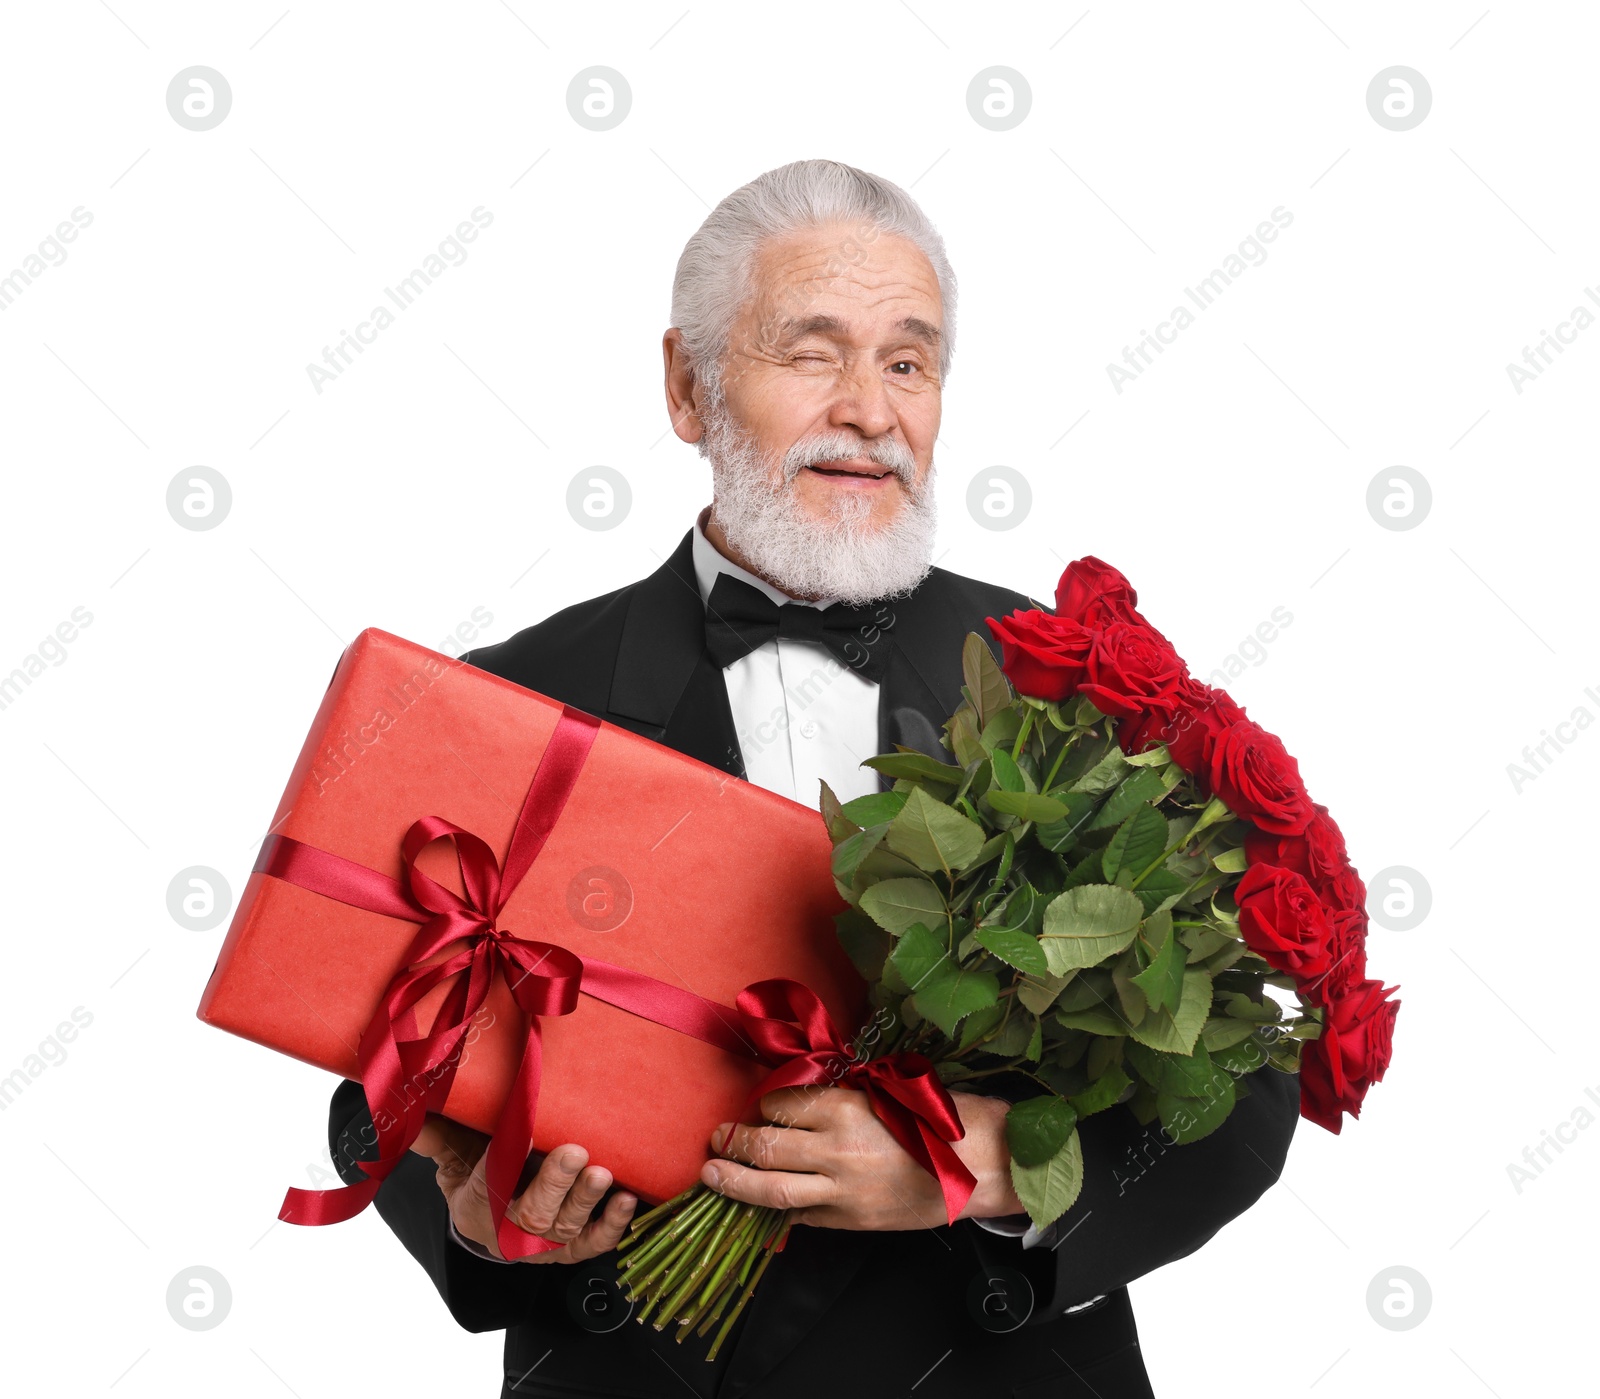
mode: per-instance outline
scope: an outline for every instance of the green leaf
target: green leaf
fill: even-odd
[[[1064,821],[1068,814],[1068,807],[1062,802],[1053,798],[1032,793],[993,789],[983,799],[984,803],[997,812],[1016,816],[1026,821],[1045,823]]]
[[[1182,940],[1189,949],[1186,960],[1192,964],[1210,956],[1238,938],[1232,928],[1221,929],[1208,926],[1200,928],[1186,928]]]
[[[1142,903],[1129,891],[1107,884],[1093,884],[1071,889],[1054,898],[1046,908],[1042,940],[1049,969],[1058,975],[1073,969],[1093,966],[1123,950],[1132,942],[1144,912]]]
[[[925,924],[915,921],[902,932],[889,959],[913,993],[943,966],[953,971],[955,965],[951,960],[944,944]]]
[[[1022,716],[1017,708],[1009,705],[1000,709],[988,717],[982,728],[979,740],[986,752],[992,753],[1003,747],[1009,747],[1015,740],[1021,729]]]
[[[1012,1160],[1010,1169],[1014,1189],[1036,1228],[1043,1229],[1060,1217],[1076,1200],[1082,1187],[1083,1171],[1082,1153],[1078,1133],[1074,1130],[1061,1150],[1041,1165],[1029,1167]]]
[[[958,812],[931,797],[919,787],[910,793],[901,811],[889,825],[886,842],[890,849],[926,871],[950,873],[972,862],[985,843],[985,833],[981,827]]]
[[[1211,1052],[1221,1051],[1242,1043],[1254,1034],[1255,1026],[1249,1022],[1223,1017],[1208,1020],[1202,1030],[1201,1043]]]
[[[1227,873],[1243,873],[1247,867],[1248,862],[1245,850],[1240,848],[1221,851],[1212,857],[1212,863],[1217,870]]]
[[[1203,971],[1188,967],[1184,972],[1182,993],[1177,1011],[1152,1010],[1139,1025],[1130,1029],[1128,1033],[1137,1041],[1151,1048],[1169,1053],[1187,1055],[1191,1053],[1209,1013],[1212,997],[1211,978]]]
[[[1182,876],[1165,869],[1156,869],[1146,876],[1134,892],[1141,900],[1148,914],[1168,910],[1183,894],[1191,882]]]
[[[962,1027],[958,1048],[964,1051],[976,1041],[994,1029],[1000,1022],[1005,1011],[999,1004],[976,1011],[968,1015]]]
[[[1116,883],[1123,873],[1136,878],[1157,861],[1165,850],[1168,831],[1166,819],[1153,807],[1141,806],[1119,825],[1103,855],[1102,868],[1107,883]]]
[[[992,773],[995,787],[1003,792],[1022,793],[1029,790],[1028,782],[1008,751],[1002,748],[996,750],[992,756]]]
[[[1042,1015],[1058,997],[1071,980],[1071,975],[1055,976],[1047,973],[1036,977],[1029,976],[1017,981],[1017,998],[1023,1006],[1036,1015]]]
[[[1108,752],[1073,784],[1072,790],[1097,795],[1115,787],[1130,770],[1128,762],[1119,748],[1113,745]]]
[[[862,765],[896,778],[903,778],[959,787],[965,776],[964,769],[947,764],[914,750],[904,750],[892,754],[878,755],[864,760]]]
[[[1012,690],[984,637],[979,632],[970,632],[964,641],[962,652],[962,669],[963,679],[976,711],[980,728],[998,711],[1012,703]]]
[[[1035,1019],[1026,1049],[1021,1053],[1024,1060],[1036,1063],[1041,1059],[1043,1051],[1042,1022]]]
[[[913,982],[913,999],[919,1011],[948,1035],[953,1036],[961,1020],[969,1014],[987,1009],[997,1003],[999,983],[993,972],[968,970],[948,961],[943,966],[937,967],[920,984]]]
[[[1169,1138],[1177,1144],[1185,1144],[1201,1139],[1217,1129],[1232,1111],[1236,1097],[1235,1081],[1231,1073],[1219,1072],[1215,1076],[1211,1091],[1203,1098],[1180,1096],[1158,1092],[1156,1102],[1158,1115]]]
[[[1006,864],[1006,843],[1010,832],[1000,832],[989,838],[969,862],[957,873],[966,873],[999,858]],[[997,871],[994,877],[998,880],[1004,880],[1004,873]]]
[[[950,750],[965,768],[984,759],[986,755],[979,738],[979,727],[974,711],[965,705],[951,717],[945,726]]]
[[[1197,1042],[1190,1055],[1163,1054],[1158,1056],[1162,1063],[1162,1077],[1156,1085],[1160,1092],[1187,1097],[1202,1097],[1216,1091],[1212,1081],[1219,1071],[1213,1068],[1208,1050],[1203,1043]]]
[[[842,946],[859,972],[867,981],[876,981],[881,977],[885,959],[892,945],[889,934],[856,908],[842,910],[835,918],[837,935]]]
[[[1012,1106],[1005,1119],[1007,1141],[1013,1160],[1025,1167],[1040,1167],[1061,1151],[1075,1130],[1077,1119],[1077,1112],[1059,1096],[1047,1093],[1018,1102]]]
[[[841,806],[836,795],[824,779],[820,784],[819,810],[823,818],[831,840],[837,843],[856,832],[859,827],[874,824],[872,821],[857,821]]]
[[[888,829],[884,824],[848,836],[836,845],[832,853],[832,871],[835,877],[846,884],[851,882],[862,862],[883,839]]]
[[[1013,1013],[1000,1032],[984,1048],[984,1052],[1008,1059],[1023,1054],[1030,1042],[1038,1023],[1033,1015]]]
[[[1185,964],[1185,949],[1175,936],[1170,913],[1160,913],[1146,918],[1139,937],[1149,951],[1149,961],[1145,969],[1132,979],[1144,993],[1151,1007],[1174,1011],[1180,1005]]]
[[[1074,1011],[1056,1010],[1056,1017],[1059,1023],[1066,1028],[1083,1030],[1099,1036],[1116,1037],[1130,1034],[1130,1025],[1120,1017],[1120,1013],[1109,1009],[1086,1009]]]
[[[1138,767],[1152,767],[1161,766],[1171,762],[1170,754],[1164,745],[1157,745],[1138,754],[1127,755],[1126,760],[1130,765]]]
[[[942,925],[947,919],[947,904],[938,889],[928,880],[917,878],[891,878],[874,885],[861,895],[861,908],[889,933],[900,935],[913,924]]]
[[[1045,954],[1038,940],[1027,932],[1017,928],[980,926],[974,934],[978,943],[1002,961],[1021,972],[1037,976],[1043,976],[1048,970]]]
[[[1054,852],[1061,852],[1067,848],[1093,813],[1095,799],[1091,794],[1076,792],[1058,792],[1050,799],[1060,802],[1066,810],[1062,819],[1036,823],[1035,836],[1041,845]]]
[[[1115,1105],[1132,1081],[1119,1065],[1112,1065],[1083,1092],[1069,1099],[1080,1119]]]
[[[867,794],[844,803],[841,809],[844,816],[857,825],[865,828],[889,823],[899,814],[906,801],[906,794],[894,791],[886,791]]]
[[[1166,773],[1171,769],[1155,769],[1148,768],[1135,771],[1115,788],[1091,822],[1090,830],[1118,826],[1140,807],[1158,801],[1167,792]]]

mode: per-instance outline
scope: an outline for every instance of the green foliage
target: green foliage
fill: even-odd
[[[1060,1217],[1076,1200],[1081,1190],[1083,1175],[1082,1150],[1078,1132],[1074,1129],[1061,1149],[1041,1165],[1025,1167],[1013,1158],[1010,1169],[1013,1187],[1035,1226],[1042,1229]]]
[[[948,905],[936,886],[930,880],[915,878],[894,878],[870,886],[861,896],[861,908],[888,932],[899,935],[914,923],[945,922]]]
[[[1186,776],[1162,746],[1125,756],[1116,740],[1117,724],[1083,698],[1047,702],[1014,695],[984,638],[974,633],[963,648],[963,702],[943,726],[952,762],[904,748],[866,763],[894,780],[894,789],[841,802],[824,785],[819,808],[834,847],[832,873],[847,907],[836,919],[840,943],[872,986],[872,1003],[897,1017],[884,1046],[929,1054],[946,1083],[1001,1070],[1027,1071],[1044,1089],[1008,1117],[1014,1183],[1036,1224],[1058,1217],[1078,1196],[1083,1168],[1077,1122],[1097,1112],[1128,1110],[1139,1122],[1159,1122],[1174,1143],[1198,1141],[1225,1120],[1250,1075],[1266,1066],[1293,1072],[1304,1040],[1320,1034],[1320,1011],[1311,1006],[1285,1008],[1262,988],[1294,986],[1241,942],[1234,889],[1248,863],[1242,847],[1250,828]]]
[[[909,794],[900,812],[887,827],[886,841],[890,849],[924,871],[948,874],[969,864],[985,843],[986,834],[980,825],[929,795],[919,787]]]
[[[1076,1130],[1077,1111],[1062,1099],[1051,1094],[1044,1094],[1017,1102],[1006,1116],[1006,1137],[1013,1161],[1025,1167],[1040,1167],[1059,1153]]]
[[[1108,884],[1091,884],[1068,890],[1055,899],[1046,907],[1042,939],[1049,970],[1057,974],[1095,965],[1132,943],[1144,912],[1142,903],[1129,891]]]

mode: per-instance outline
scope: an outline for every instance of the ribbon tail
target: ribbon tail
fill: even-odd
[[[542,1060],[542,1041],[538,1016],[529,1016],[524,1051],[515,1080],[486,1152],[485,1176],[491,1215],[500,1251],[507,1260],[516,1260],[556,1249],[563,1245],[524,1231],[505,1216],[514,1195],[531,1147],[533,1126],[536,1115]]]
[[[339,1223],[354,1217],[371,1203],[382,1182],[380,1177],[328,1190],[309,1190],[296,1187],[288,1188],[277,1217],[280,1221],[298,1225],[315,1226]],[[363,1163],[375,1166],[383,1163]]]
[[[976,1187],[976,1179],[949,1143],[934,1133],[928,1124],[919,1119],[917,1123],[927,1158],[925,1162],[937,1179],[944,1199],[948,1222],[952,1224],[960,1217]]]

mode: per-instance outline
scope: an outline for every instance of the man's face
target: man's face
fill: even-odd
[[[942,307],[937,277],[924,254],[907,240],[875,230],[832,224],[771,240],[759,251],[753,269],[754,294],[734,326],[721,372],[726,411],[770,464],[770,489],[791,492],[796,511],[817,522],[845,517],[876,531],[893,521],[907,506],[908,485],[892,467],[870,459],[875,448],[886,461],[900,460],[912,492],[920,491],[930,471],[941,411],[939,360]],[[788,484],[781,464],[792,447],[815,438],[837,439],[851,454],[801,467]]]

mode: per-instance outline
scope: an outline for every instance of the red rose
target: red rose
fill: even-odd
[[[1211,743],[1219,732],[1246,718],[1245,712],[1225,692],[1213,689],[1185,675],[1167,694],[1153,701],[1145,717],[1125,724],[1119,734],[1124,752],[1133,753],[1157,743],[1166,744],[1173,759],[1182,770],[1191,774],[1204,772]]]
[[[1059,579],[1055,597],[1057,615],[1091,627],[1103,625],[1109,621],[1136,618],[1137,595],[1129,582],[1119,571],[1093,556],[1087,556],[1068,565]]]
[[[1364,911],[1367,891],[1357,871],[1347,861],[1330,874],[1313,880],[1313,885],[1324,903],[1331,911],[1344,910]]]
[[[1084,673],[1084,661],[1093,640],[1092,633],[1072,621],[1037,610],[1017,611],[1004,619],[986,618],[988,627],[1002,646],[1002,669],[1018,692],[1035,698],[1058,701],[1074,695]]]
[[[1151,628],[1124,621],[1114,621],[1092,634],[1093,640],[1084,661],[1084,676],[1078,692],[1092,701],[1102,712],[1124,718],[1141,716],[1147,709],[1173,696],[1180,681],[1187,676],[1186,667],[1172,647]]]
[[[1357,907],[1328,912],[1328,920],[1331,933],[1329,970],[1320,984],[1306,989],[1319,1003],[1328,1004],[1342,997],[1353,987],[1364,981],[1366,976],[1366,962],[1365,947],[1368,919],[1365,909]]]
[[[1349,863],[1342,834],[1323,806],[1313,803],[1313,814],[1302,833],[1288,836],[1257,830],[1246,837],[1245,848],[1251,861],[1269,863],[1293,869],[1302,874],[1317,888],[1346,869]]]
[[[1205,759],[1210,790],[1234,812],[1270,833],[1294,836],[1304,831],[1314,811],[1302,783],[1296,763],[1277,737],[1246,719],[1220,731],[1210,745]]]
[[[1265,864],[1250,864],[1234,892],[1239,906],[1240,933],[1245,943],[1276,969],[1293,975],[1299,983],[1312,982],[1325,975],[1332,965],[1332,932],[1322,905],[1303,876],[1291,870]]]
[[[1386,999],[1396,988],[1384,988],[1380,981],[1363,980],[1328,1004],[1322,1036],[1305,1044],[1301,1061],[1301,1114],[1336,1134],[1341,1130],[1343,1112],[1357,1117],[1368,1086],[1381,1080],[1391,1059],[1393,1026],[1400,1002]]]

